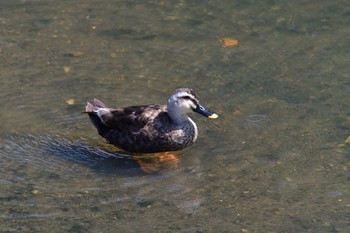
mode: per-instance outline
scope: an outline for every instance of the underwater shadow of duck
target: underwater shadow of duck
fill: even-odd
[[[115,151],[109,152],[108,148],[103,148],[110,145],[88,145],[93,143],[83,139],[71,141],[67,139],[58,138],[58,140],[50,140],[48,149],[50,150],[51,154],[59,153],[62,157],[73,162],[85,165],[95,172],[105,175],[124,175],[128,176],[137,175],[143,175],[146,173],[156,173],[168,166],[163,165],[164,163],[168,165],[167,161],[160,161],[162,160],[166,160],[163,155],[157,156],[136,156],[125,154],[120,154],[124,152]]]
[[[20,162],[31,163],[46,169],[54,169],[59,166],[66,166],[61,160],[67,160],[77,164],[83,165],[95,172],[104,175],[119,175],[123,176],[144,175],[145,171],[140,166],[139,160],[144,160],[146,163],[151,161],[155,158],[141,158],[109,152],[98,146],[90,146],[91,143],[85,139],[81,138],[77,139],[68,139],[64,136],[56,135],[28,135],[24,136],[15,134],[16,135],[10,135],[5,138],[1,138],[0,149],[5,155]],[[153,171],[158,173],[159,170]]]

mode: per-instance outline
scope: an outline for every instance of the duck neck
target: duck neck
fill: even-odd
[[[191,122],[191,119],[185,114],[180,111],[177,111],[176,106],[175,107],[173,103],[168,103],[167,106],[167,110],[170,118],[177,124],[182,124],[186,122]]]
[[[190,134],[193,136],[192,140],[193,142],[196,141],[198,134],[198,130],[196,125],[194,121],[189,117],[188,116],[177,109],[176,106],[172,106],[173,103],[168,103],[167,108],[167,109],[169,116],[175,124],[179,125],[177,126],[187,131],[193,132]]]
[[[183,124],[187,122],[190,122],[191,120],[187,115],[179,113],[175,111],[168,111],[170,118],[177,124]]]

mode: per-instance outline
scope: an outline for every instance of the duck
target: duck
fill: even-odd
[[[214,119],[218,118],[218,115],[208,110],[201,105],[199,101],[196,92],[190,88],[178,88],[170,97],[165,105],[159,104],[140,105],[121,108],[109,108],[101,101],[95,98],[91,103],[87,102],[85,111],[101,137],[105,138],[107,143],[111,144],[127,152],[136,153],[153,153],[175,151],[181,150],[195,143],[198,136],[198,129],[196,123],[187,115],[193,112],[198,113],[208,118]]]

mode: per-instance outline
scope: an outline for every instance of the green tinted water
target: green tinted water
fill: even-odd
[[[346,1],[310,1],[306,2],[268,1],[198,1],[194,2],[180,1],[2,1],[0,11],[1,111],[0,140],[0,232],[349,232],[350,202],[349,181],[349,145],[344,142],[350,134],[349,82],[350,46],[350,4]],[[105,147],[86,116],[81,114],[86,102],[96,97],[113,107],[153,103],[165,103],[169,95],[178,87],[191,87],[197,91],[204,105],[219,114],[220,118],[214,122],[193,114],[201,133],[195,146],[177,153],[181,160],[177,167],[167,168],[156,174],[144,174],[132,160],[122,159]],[[225,37],[239,40],[238,45],[225,48],[219,40]]]

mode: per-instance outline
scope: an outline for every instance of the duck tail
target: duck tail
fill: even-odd
[[[85,113],[87,113],[89,116],[91,121],[98,131],[98,132],[102,137],[106,137],[105,136],[111,129],[102,122],[100,118],[97,114],[97,110],[100,108],[106,108],[106,105],[102,102],[96,99],[94,99],[93,103],[87,102],[87,103],[84,114]]]
[[[98,108],[107,108],[107,106],[101,101],[95,98],[93,101],[93,104],[92,104],[88,102],[87,101],[86,110],[85,112],[87,113],[91,112],[95,112]]]

